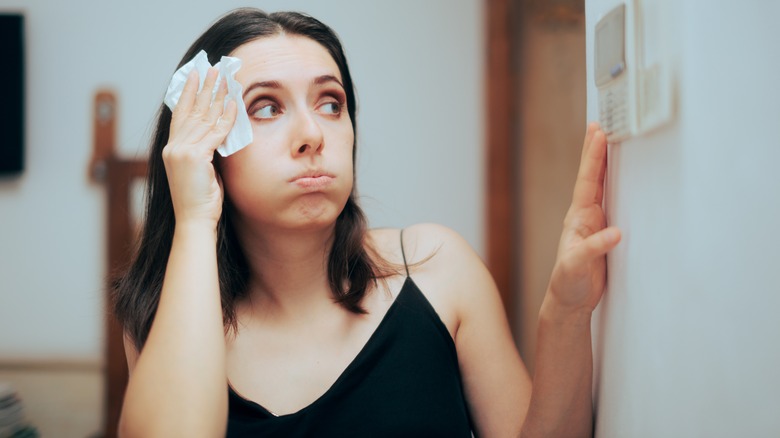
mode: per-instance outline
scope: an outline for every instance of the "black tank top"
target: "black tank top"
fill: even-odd
[[[407,277],[397,297],[364,347],[331,387],[319,398],[296,413],[276,416],[258,404],[245,399],[229,388],[228,438],[249,437],[372,437],[443,437],[452,438],[472,436],[468,411],[464,398],[455,345],[447,329],[431,305],[407,273]]]

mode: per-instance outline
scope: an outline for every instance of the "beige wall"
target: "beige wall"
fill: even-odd
[[[521,268],[515,271],[515,284],[517,288],[515,332],[521,354],[529,368],[533,368],[538,313],[547,285],[555,258],[564,216],[570,202],[586,125],[585,41],[584,16],[570,15],[541,15],[527,12],[518,17],[516,39],[520,47],[515,64],[518,111],[520,119],[516,129],[518,188],[517,210],[519,218],[515,232]]]
[[[102,419],[103,374],[102,369],[91,364],[65,363],[38,363],[32,364],[18,363],[14,364],[8,363],[0,364],[0,382],[10,383],[23,403],[26,419],[40,434],[42,438],[86,438],[98,436]]]
[[[596,437],[780,437],[780,317],[780,262],[780,171],[780,94],[778,53],[780,2],[760,0],[706,2],[698,0],[645,0],[627,3],[626,79],[651,69],[635,90],[653,90],[651,99],[638,99],[639,116],[655,113],[666,95],[675,103],[670,121],[610,146],[605,198],[608,223],[621,229],[623,240],[608,256],[608,288],[593,320]],[[587,0],[588,61],[592,61],[597,20],[622,2],[618,0]],[[598,92],[592,75],[588,81],[588,115],[598,115]],[[651,80],[669,74],[670,89]],[[640,43],[632,44],[632,34]]]

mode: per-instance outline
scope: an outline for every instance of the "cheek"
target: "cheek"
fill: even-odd
[[[338,150],[338,154],[343,159],[348,156],[349,162],[350,169],[353,165],[352,160],[354,145],[354,132],[350,124],[345,125],[347,126],[340,126],[334,130],[334,139],[336,139],[334,145]]]
[[[285,147],[290,140],[290,127],[283,121],[278,121],[274,123],[253,123],[253,142],[246,148],[251,148],[253,157],[260,155],[269,156],[273,154],[278,154],[287,150]]]
[[[271,165],[273,161],[256,142],[226,158],[222,158],[219,163],[221,176],[226,197],[237,204],[241,204],[241,200],[253,196],[263,197],[263,188],[270,187],[278,171],[275,167]]]
[[[338,152],[339,158],[339,162],[341,163],[340,170],[340,174],[344,176],[348,181],[350,188],[354,185],[354,173],[353,150],[354,149],[352,136],[350,136],[349,142],[342,145]]]

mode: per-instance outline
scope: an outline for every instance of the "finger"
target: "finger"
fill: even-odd
[[[597,128],[592,134],[589,140],[589,143],[583,156],[579,167],[578,176],[593,179],[597,178],[604,163],[604,159],[606,155],[606,146],[607,144],[604,132]]]
[[[180,125],[179,120],[189,113],[196,97],[198,88],[199,78],[197,70],[193,69],[188,75],[178,101],[172,112],[173,131]]]
[[[211,154],[223,143],[234,125],[237,113],[237,106],[235,100],[229,100],[224,112],[216,124],[205,136],[203,143]]]
[[[620,230],[615,227],[607,227],[589,236],[573,248],[570,254],[571,260],[578,264],[584,264],[604,255],[613,249],[620,241],[622,237]]]
[[[586,155],[592,140],[593,134],[601,128],[598,122],[590,122],[587,126],[586,130],[586,134],[585,136],[581,153],[581,162],[583,161]]]
[[[197,70],[193,69],[188,75],[188,76],[175,109],[178,112],[188,113],[195,100],[197,94],[199,81],[199,75]]]
[[[219,72],[215,67],[210,67],[207,72],[203,85],[195,101],[195,104],[192,111],[192,115],[196,117],[207,117],[212,100],[214,85]]]
[[[603,164],[601,167],[597,181],[597,187],[598,187],[594,202],[602,206],[603,196],[604,195],[606,172],[609,165],[608,162],[608,156],[606,152],[603,160]]]
[[[216,123],[222,114],[224,106],[224,101],[228,90],[227,85],[227,81],[223,79],[219,85],[217,94],[214,101],[211,105],[209,112],[208,119],[210,123]]]
[[[237,114],[237,107],[235,102],[231,99],[227,104],[224,113],[215,124],[199,122],[191,124],[191,129],[185,134],[188,139],[186,149],[198,156],[204,156],[213,157],[214,152],[220,145],[224,143],[235,122]]]
[[[582,195],[586,198],[585,203],[590,198],[592,203],[600,206],[603,205],[604,187],[604,183],[608,166],[608,162],[607,149],[608,145],[605,141],[604,148],[603,157],[600,164],[597,178],[595,184],[595,195],[594,193]]]
[[[596,130],[593,134],[588,149],[581,162],[575,186],[572,205],[576,207],[585,207],[595,203],[600,205],[603,194],[603,186],[606,167],[606,155],[607,147],[605,135],[602,130]]]

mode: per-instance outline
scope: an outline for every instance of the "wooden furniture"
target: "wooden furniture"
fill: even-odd
[[[136,225],[132,219],[131,196],[131,189],[135,180],[147,177],[147,166],[145,160],[129,160],[120,158],[116,152],[117,98],[113,92],[106,90],[96,92],[94,103],[94,148],[89,170],[90,177],[93,181],[104,185],[106,190],[107,248],[107,267],[105,301],[106,305],[105,318],[105,401],[103,426],[104,438],[113,438],[117,436],[117,429],[124,392],[128,378],[127,364],[124,351],[122,330],[114,317],[109,293],[119,271],[128,264],[136,233]]]

